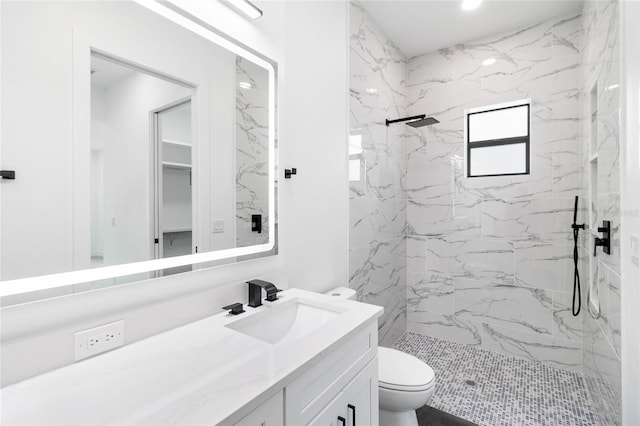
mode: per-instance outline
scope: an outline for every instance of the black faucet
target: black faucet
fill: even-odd
[[[262,289],[265,289],[267,295],[265,299],[267,301],[272,302],[278,299],[277,296],[277,292],[281,291],[272,283],[257,279],[246,282],[248,285],[249,298],[248,296],[249,301],[248,306],[254,307],[258,307],[262,305]]]

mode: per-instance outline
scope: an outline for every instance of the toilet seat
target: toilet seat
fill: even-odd
[[[379,374],[379,387],[385,389],[397,391],[412,392],[420,392],[428,390],[434,387],[435,383],[434,379],[435,375],[433,370],[424,362],[413,356],[391,348],[379,347],[378,350]]]

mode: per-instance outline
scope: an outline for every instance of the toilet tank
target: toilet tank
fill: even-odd
[[[356,300],[356,291],[353,289],[345,287],[338,287],[333,289],[326,293],[324,294],[331,296],[352,300]]]

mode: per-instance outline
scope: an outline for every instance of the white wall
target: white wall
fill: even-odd
[[[257,277],[274,281],[280,288],[295,287],[320,291],[328,290],[334,285],[347,283],[347,167],[346,163],[347,95],[347,5],[340,2],[307,2],[303,3],[259,2],[264,15],[259,21],[245,21],[225,9],[208,18],[241,42],[278,62],[280,171],[285,167],[298,167],[300,173],[281,187],[279,202],[280,255],[116,287],[22,305],[3,308],[1,328],[2,383],[7,384],[73,362],[72,340],[74,331],[119,319],[125,319],[125,341],[129,343],[221,311],[220,307],[234,301],[246,301],[245,280]],[[64,86],[60,89],[66,93],[71,87]],[[69,42],[64,38],[54,42]],[[2,247],[3,257],[8,248]],[[25,127],[31,123],[25,118]],[[19,57],[20,51],[11,52]]]
[[[621,152],[621,259],[622,281],[621,295],[622,309],[622,335],[621,339],[622,371],[622,423],[626,425],[635,425],[640,424],[640,348],[640,267],[631,261],[631,235],[640,236],[640,196],[638,190],[640,179],[640,53],[637,42],[640,38],[640,27],[637,21],[640,14],[640,2],[622,1],[620,9],[622,44],[621,52],[622,70],[621,91],[622,95]]]
[[[348,92],[348,2],[303,1],[286,3],[286,64],[282,81],[280,176],[279,192],[281,201],[280,219],[281,247],[287,255],[287,269],[291,286],[319,290],[328,290],[336,285],[348,285],[348,176],[347,172]],[[283,169],[297,167],[297,174],[289,180],[282,179]]]

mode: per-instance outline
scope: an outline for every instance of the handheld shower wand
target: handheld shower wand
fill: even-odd
[[[573,231],[574,243],[573,257],[574,263],[574,283],[573,290],[572,309],[572,313],[575,317],[579,315],[581,308],[581,296],[580,279],[578,267],[578,245],[579,229],[585,229],[585,224],[576,224],[577,220],[578,202],[578,196],[575,196],[574,211],[573,223],[571,227]],[[576,299],[577,301],[577,310],[576,307]]]

